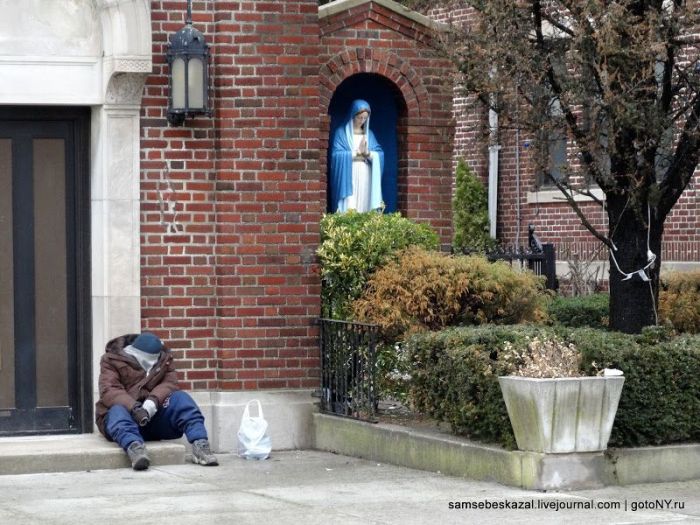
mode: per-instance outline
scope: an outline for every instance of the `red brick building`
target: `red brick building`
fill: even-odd
[[[98,362],[107,340],[123,333],[150,329],[169,343],[178,359],[183,387],[192,391],[206,413],[215,449],[233,450],[242,405],[254,395],[265,404],[276,448],[309,446],[313,391],[319,384],[318,318],[320,311],[320,284],[315,253],[319,242],[319,222],[327,207],[326,161],[332,106],[339,104],[337,95],[373,98],[378,92],[395,115],[395,207],[407,216],[433,224],[447,244],[450,239],[452,92],[443,71],[450,65],[435,58],[430,45],[437,24],[392,2],[345,0],[319,8],[317,0],[192,2],[192,22],[210,44],[210,116],[199,116],[175,128],[166,121],[169,70],[166,58],[168,38],[184,26],[186,0],[77,0],[61,6],[42,0],[29,10],[13,9],[6,15],[16,21],[16,46],[0,57],[0,74],[12,81],[0,87],[1,122],[27,121],[32,136],[0,137],[0,147],[9,159],[27,139],[25,163],[0,163],[4,190],[24,176],[22,165],[37,177],[64,181],[51,191],[72,206],[52,224],[40,214],[2,216],[3,277],[0,283],[3,364],[1,408],[38,407],[36,422],[20,416],[0,434],[26,433],[49,427],[51,432],[91,432],[91,408],[96,396]],[[37,236],[58,238],[55,258],[68,261],[68,269],[59,269],[59,299],[20,270],[19,251],[32,257],[41,273],[52,274],[47,253],[19,244],[8,225],[34,222]],[[35,322],[26,330],[18,316],[35,309],[37,321],[51,318],[40,305],[49,300],[60,306],[50,314],[64,329],[44,332]],[[39,162],[43,133],[55,121],[70,131],[54,138],[49,162]],[[38,208],[53,194],[26,189],[21,198]],[[25,389],[10,378],[36,370],[38,380]],[[57,365],[60,372],[45,395],[42,379]],[[62,406],[56,419],[44,420],[42,409]],[[21,345],[26,344],[36,363],[18,358]],[[4,191],[3,204],[12,209],[17,196]],[[32,306],[21,302],[31,291]]]
[[[168,95],[167,41],[184,23],[187,0],[37,0],[30,4],[6,2],[0,59],[0,379],[0,434],[91,432],[99,361],[107,340],[123,333],[151,330],[169,342],[178,359],[183,387],[192,390],[206,413],[214,447],[220,451],[232,451],[243,404],[254,396],[265,404],[275,448],[310,446],[310,421],[319,380],[318,318],[320,311],[320,284],[315,253],[319,242],[319,222],[327,207],[327,149],[334,115],[350,97],[379,101],[376,114],[392,115],[393,209],[433,226],[447,245],[451,238],[451,202],[454,160],[464,156],[486,182],[490,159],[471,125],[488,117],[483,111],[472,112],[454,95],[449,64],[435,55],[432,45],[442,16],[430,19],[389,0],[341,0],[319,7],[317,0],[193,1],[192,22],[210,44],[210,116],[199,116],[173,128],[166,119]],[[589,245],[592,241],[566,206],[551,201],[551,193],[536,190],[524,143],[504,134],[500,148],[497,232],[508,243],[526,235],[527,223],[534,223],[544,241]],[[696,261],[700,245],[697,192],[691,187],[668,220],[665,260]],[[453,13],[468,20],[470,12]]]

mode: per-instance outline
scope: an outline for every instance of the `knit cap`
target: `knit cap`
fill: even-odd
[[[163,347],[163,343],[158,337],[153,334],[148,332],[145,332],[141,334],[133,341],[132,346],[141,351],[152,354],[156,354],[160,352]]]

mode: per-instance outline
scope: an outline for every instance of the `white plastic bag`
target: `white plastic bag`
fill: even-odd
[[[251,400],[246,404],[238,432],[238,455],[247,459],[256,459],[263,460],[269,457],[271,450],[271,440],[267,432],[268,423],[264,418],[261,403],[257,400]],[[253,403],[257,404],[258,416],[250,416],[250,407]]]

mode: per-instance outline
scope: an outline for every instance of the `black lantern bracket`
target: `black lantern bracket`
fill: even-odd
[[[192,26],[192,15],[191,0],[188,0],[186,18],[184,27],[170,36],[167,54],[167,59],[169,67],[169,90],[167,116],[168,122],[174,126],[181,126],[187,117],[199,115],[211,115],[208,100],[209,80],[208,75],[209,47],[202,33]]]

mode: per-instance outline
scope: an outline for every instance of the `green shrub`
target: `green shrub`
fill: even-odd
[[[558,296],[549,304],[548,313],[550,318],[553,323],[569,327],[587,327],[603,329],[608,326],[609,308],[609,294],[605,293],[592,294],[592,295],[572,297],[564,297]]]
[[[438,235],[426,225],[417,224],[400,216],[400,214],[383,214],[374,212],[360,213],[350,211],[346,213],[326,214],[321,221],[321,243],[317,253],[319,257],[322,282],[322,303],[323,315],[339,319],[347,319],[350,313],[349,304],[361,294],[370,275],[381,265],[395,257],[400,250],[412,245],[417,245],[430,249],[438,248]]]
[[[490,236],[489,227],[488,204],[488,196],[487,191],[481,182],[473,173],[464,160],[459,159],[456,171],[455,194],[453,200],[453,227],[454,233],[453,246],[457,252],[467,249],[468,250],[483,251],[493,247],[496,243]]]
[[[411,382],[410,399],[416,409],[440,421],[448,422],[455,433],[488,442],[501,444],[509,448],[515,448],[515,440],[498,382],[498,376],[511,374],[515,369],[513,362],[507,358],[509,352],[505,349],[508,345],[523,350],[527,347],[528,342],[538,336],[545,339],[552,333],[550,328],[521,325],[517,326],[488,326],[464,328],[453,328],[441,331],[416,334],[405,345],[414,365],[413,378]]]
[[[700,440],[700,336],[682,336],[656,343],[645,333],[637,336],[583,329],[572,332],[570,339],[581,350],[584,369],[589,372],[604,368],[618,368],[624,372],[625,381],[609,444],[611,446],[634,446],[657,445]]]
[[[664,276],[661,281],[661,287],[659,299],[659,316],[665,322],[670,324],[679,332],[700,333],[700,271],[693,272],[675,273]]]
[[[388,263],[373,274],[362,297],[353,303],[353,313],[357,319],[379,325],[386,341],[402,340],[404,334],[427,330],[437,330],[448,326],[481,324],[485,323],[510,324],[541,320],[544,316],[544,302],[547,296],[544,287],[543,279],[528,272],[517,272],[504,262],[491,263],[481,256],[450,256],[413,247],[402,252],[396,261]]]
[[[523,352],[536,337],[541,341],[559,340],[566,344],[572,344],[581,354],[583,373],[593,375],[604,368],[618,368],[624,372],[625,382],[610,439],[609,446],[645,446],[700,440],[700,347],[700,336],[670,337],[667,331],[649,330],[639,336],[586,328],[508,326],[459,328],[415,335],[406,343],[414,368],[411,384],[411,399],[417,409],[441,421],[449,422],[456,433],[510,447],[514,447],[514,439],[497,380],[497,376],[513,374],[515,363],[508,358],[510,346]]]
[[[642,330],[636,337],[637,342],[641,345],[646,346],[650,346],[672,341],[674,337],[678,335],[673,328],[667,325],[659,325],[655,326],[651,325],[642,328]]]

